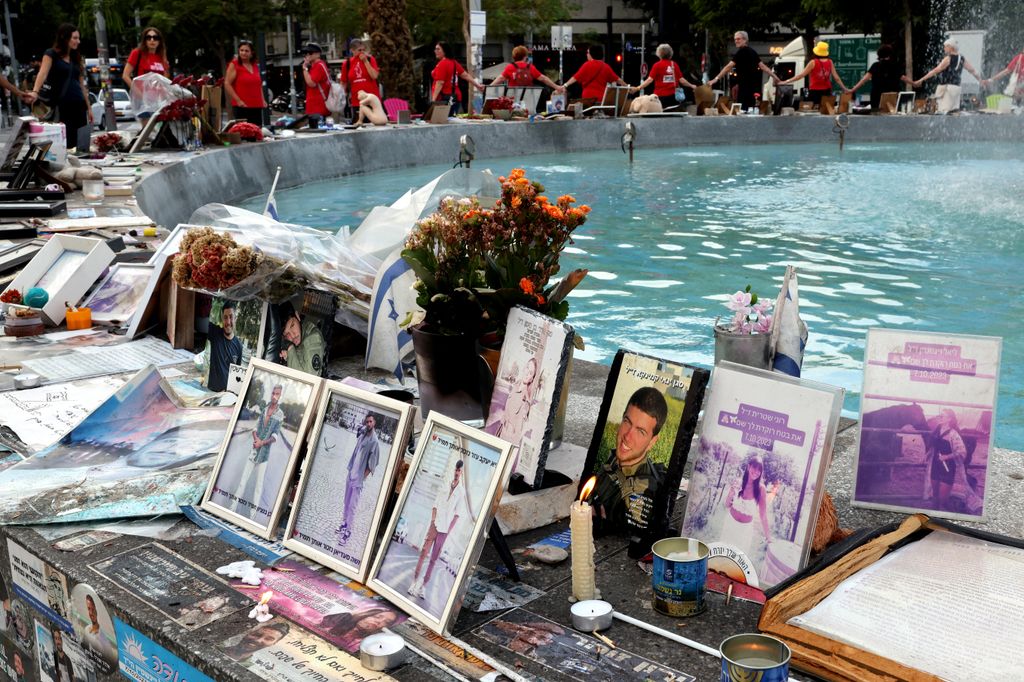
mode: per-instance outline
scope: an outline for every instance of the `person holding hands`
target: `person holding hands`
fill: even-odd
[[[961,83],[962,72],[965,68],[970,73],[980,82],[985,81],[968,61],[958,51],[958,43],[952,39],[947,39],[943,45],[945,54],[939,64],[915,82],[904,75],[902,80],[910,84],[916,89],[932,77],[937,76],[939,84],[935,92],[938,114],[947,114],[960,109],[962,88]]]
[[[664,109],[678,105],[675,94],[677,86],[681,85],[693,89],[697,86],[685,79],[681,69],[677,63],[672,60],[673,50],[669,44],[660,44],[655,51],[660,60],[652,67],[648,77],[637,86],[630,88],[631,92],[641,91],[650,84],[654,82],[654,93],[659,99]]]
[[[825,42],[818,42],[813,49],[814,58],[809,62],[801,72],[788,79],[777,83],[781,85],[788,85],[809,76],[809,100],[816,106],[820,105],[822,98],[833,94],[832,79],[836,81],[844,93],[850,91],[843,82],[833,62],[829,57],[829,45]]]
[[[444,42],[438,42],[435,46],[435,57],[439,61],[431,73],[432,80],[431,97],[431,102],[443,102],[450,105],[449,116],[454,116],[459,113],[462,97],[461,91],[456,80],[461,78],[480,91],[484,93],[485,87],[482,83],[478,83],[473,77],[458,61],[451,57],[452,51],[449,45]]]
[[[755,106],[755,95],[760,93],[762,88],[762,81],[761,72],[768,74],[778,85],[782,79],[763,63],[755,50],[748,45],[749,39],[747,32],[738,30],[734,35],[734,42],[737,48],[732,58],[714,78],[707,83],[712,86],[735,68],[737,80],[737,100],[745,110]]]

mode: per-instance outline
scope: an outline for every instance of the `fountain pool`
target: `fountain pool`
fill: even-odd
[[[802,315],[810,331],[803,376],[847,388],[846,410],[857,413],[865,330],[871,326],[1000,336],[1004,339],[995,444],[1024,451],[1024,300],[1019,292],[1024,244],[1024,143],[893,143],[848,145],[841,155],[835,145],[770,145],[639,149],[632,167],[620,150],[493,160],[474,164],[502,174],[521,166],[554,197],[567,192],[594,209],[563,258],[563,268],[586,267],[592,272],[572,296],[569,320],[586,340],[587,350],[577,357],[608,363],[619,346],[705,366],[713,363],[712,324],[718,315],[727,316],[724,298],[749,283],[763,296],[775,297],[786,263],[798,266]],[[342,224],[356,226],[374,205],[390,203],[407,189],[424,184],[450,166],[440,165],[343,178],[277,192],[278,210],[284,220],[333,230]],[[253,199],[246,207],[261,211],[263,199]]]

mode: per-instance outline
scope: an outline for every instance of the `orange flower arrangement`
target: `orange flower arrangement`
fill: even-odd
[[[544,187],[527,179],[524,169],[514,169],[507,177],[500,177],[502,195],[491,208],[482,207],[477,199],[443,199],[435,213],[418,223],[407,240],[403,256],[417,274],[418,304],[427,312],[423,322],[434,331],[449,334],[470,333],[478,336],[490,331],[503,333],[509,310],[517,304],[537,310],[563,321],[569,312],[566,296],[586,274],[585,270],[574,272],[553,286],[549,282],[559,271],[559,257],[565,246],[571,242],[571,233],[585,222],[591,208],[584,205],[574,206],[576,199],[569,195],[561,195],[554,204],[543,194]]]

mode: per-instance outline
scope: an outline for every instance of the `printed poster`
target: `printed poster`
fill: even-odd
[[[161,545],[153,543],[126,551],[90,565],[91,569],[162,613],[183,628],[191,630],[203,626],[241,609],[252,606],[252,599],[239,594],[214,575]]]
[[[255,624],[244,633],[226,640],[219,647],[221,651],[263,679],[272,682],[307,682],[311,680],[351,680],[355,682],[388,681],[394,679],[384,673],[363,669],[359,659],[337,648],[284,618],[276,617],[262,624]]]
[[[707,542],[711,550],[709,569],[726,574],[731,579],[764,590],[795,574],[804,564],[809,553],[825,474],[832,451],[844,390],[730,363],[720,363],[714,371],[710,396],[706,401],[681,534]]]
[[[118,645],[119,667],[123,677],[136,682],[215,682],[211,678],[200,672],[163,647],[119,619],[115,617],[114,621]]]
[[[67,581],[65,576],[41,559],[23,548],[9,538],[7,544],[14,592],[49,620],[57,624],[68,633],[73,632],[68,618],[69,612],[69,603]]]
[[[985,520],[985,497],[990,449],[994,441],[995,413],[1001,350],[1001,338],[871,329],[867,336],[853,505],[907,512],[922,511],[930,515],[973,521]]]

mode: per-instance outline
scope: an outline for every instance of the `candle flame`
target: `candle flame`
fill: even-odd
[[[586,501],[593,491],[596,485],[597,480],[597,476],[593,476],[584,484],[579,498],[581,502]]]
[[[272,598],[274,593],[269,590],[262,594],[259,603],[261,605],[266,605]]]

